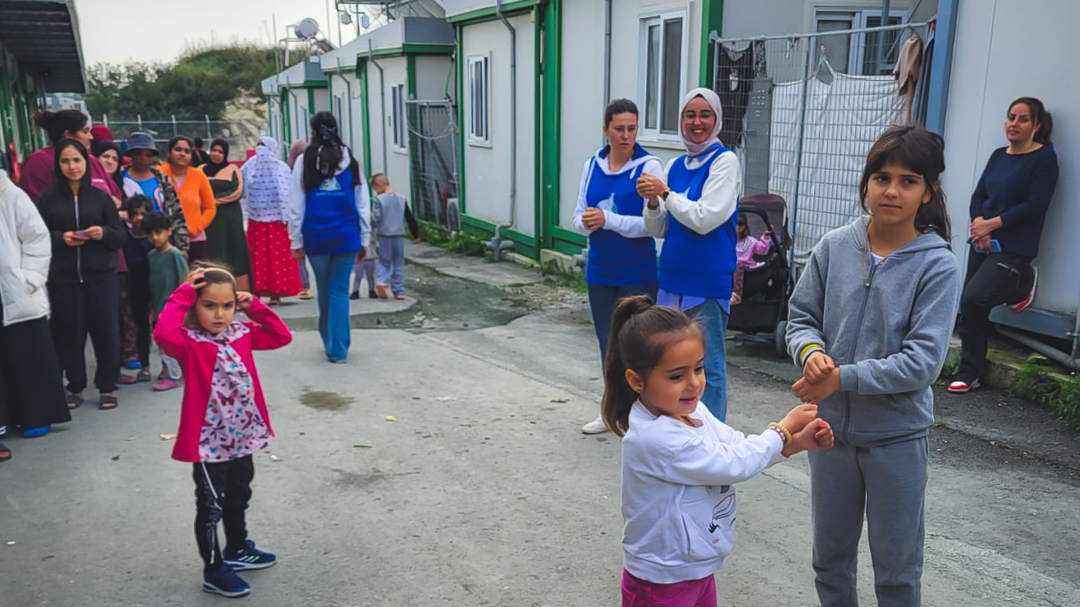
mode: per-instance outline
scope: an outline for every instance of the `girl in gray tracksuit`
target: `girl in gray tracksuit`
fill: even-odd
[[[793,387],[802,401],[819,404],[819,414],[835,429],[835,449],[810,453],[814,547],[813,564],[818,595],[823,607],[854,607],[859,603],[855,585],[858,548],[865,512],[879,606],[919,606],[925,529],[924,503],[928,465],[927,434],[934,418],[931,386],[943,366],[956,314],[960,283],[956,259],[949,249],[949,223],[938,179],[944,170],[943,139],[917,127],[893,127],[870,150],[859,190],[864,216],[826,235],[815,247],[792,296],[786,335],[789,351],[805,375]]]

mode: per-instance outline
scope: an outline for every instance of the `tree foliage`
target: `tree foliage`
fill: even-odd
[[[88,90],[85,99],[92,116],[106,114],[114,119],[134,119],[138,114],[145,120],[167,120],[173,115],[185,118],[220,117],[226,104],[244,92],[258,95],[261,81],[275,72],[274,50],[245,45],[192,51],[174,64],[131,63],[124,65],[101,63],[94,65],[87,73]]]

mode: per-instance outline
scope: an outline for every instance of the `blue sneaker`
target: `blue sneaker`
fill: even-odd
[[[137,370],[141,369],[141,362],[137,359],[131,359],[124,362],[126,363],[123,365],[129,370]]]
[[[211,573],[204,574],[203,591],[220,595],[229,598],[236,598],[245,596],[249,594],[251,590],[250,585],[238,575],[236,574],[235,570],[226,563],[222,565],[219,569]]]
[[[257,549],[253,541],[248,540],[244,548],[237,551],[233,551],[227,548],[223,554],[223,560],[236,571],[262,569],[273,566],[277,562],[277,558],[274,554],[262,551]]]

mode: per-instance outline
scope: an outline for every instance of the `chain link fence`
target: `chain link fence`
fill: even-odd
[[[134,120],[115,120],[106,115],[102,117],[102,123],[112,131],[114,140],[122,145],[132,131],[148,132],[153,138],[160,152],[164,154],[168,140],[178,135],[184,135],[192,138],[201,137],[205,143],[204,149],[209,150],[211,140],[221,137],[230,143],[232,160],[242,159],[242,151],[254,148],[266,126],[237,120],[179,119],[174,116],[169,120],[148,121],[138,117]]]
[[[891,125],[920,122],[925,113],[925,85],[929,80],[929,57],[914,66],[914,82],[902,90],[892,70],[898,61],[909,61],[915,46],[920,52],[933,30],[926,22],[867,28],[830,31],[809,34],[714,40],[715,50],[713,89],[719,94],[723,110],[721,140],[738,154],[743,173],[743,195],[767,193],[782,196],[788,205],[789,228],[793,239],[791,262],[797,267],[804,265],[812,248],[827,232],[849,222],[860,214],[858,186],[865,158],[874,141]],[[920,42],[907,42],[914,35]]]
[[[458,204],[458,174],[456,109],[449,100],[438,101],[406,100],[408,111],[408,121],[411,174],[414,185],[414,209],[418,218],[454,230],[460,230],[460,216]]]

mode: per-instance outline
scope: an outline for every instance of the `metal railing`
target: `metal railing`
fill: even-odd
[[[212,120],[206,116],[202,119],[179,119],[174,115],[168,120],[144,120],[138,115],[133,119],[115,120],[104,114],[102,124],[110,128],[115,140],[121,144],[133,131],[146,132],[150,134],[161,152],[165,153],[165,145],[172,137],[183,135],[193,138],[198,137],[204,139],[205,143],[204,149],[209,149],[211,139],[220,137],[229,142],[234,160],[240,158],[237,154],[243,150],[253,149],[258,142],[259,136],[266,130],[267,126],[236,120]]]
[[[413,204],[418,218],[455,230],[460,229],[460,215],[458,207],[458,128],[456,122],[456,109],[450,101],[406,100],[407,107],[411,173],[415,200]]]

